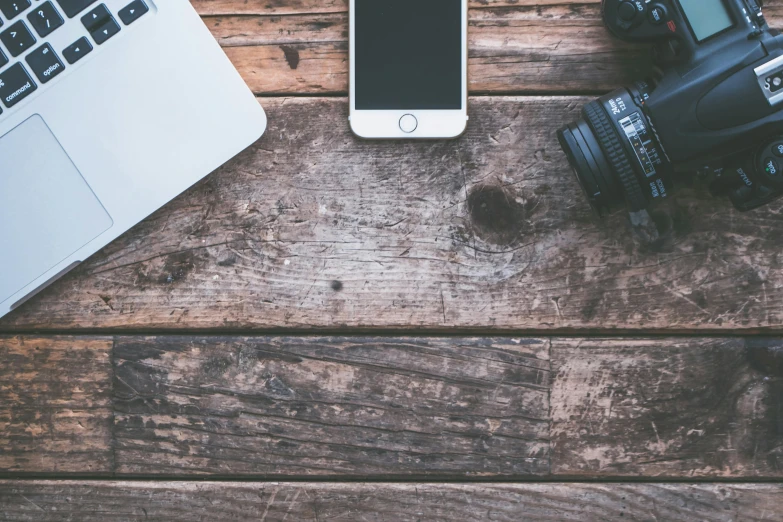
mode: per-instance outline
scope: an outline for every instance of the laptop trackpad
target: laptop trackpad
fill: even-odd
[[[112,226],[112,220],[41,117],[36,114],[0,138],[0,302],[4,301],[65,259]]]

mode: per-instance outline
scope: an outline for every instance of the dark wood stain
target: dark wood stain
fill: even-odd
[[[283,52],[287,63],[291,70],[296,70],[299,64],[300,59],[300,55],[298,50],[290,46],[282,46],[280,47]]]
[[[750,338],[745,341],[747,357],[753,367],[765,375],[776,377],[783,377],[783,341],[776,339],[772,339],[760,338],[756,339]]]
[[[663,342],[630,338],[626,348],[621,339],[610,344],[598,339],[558,340],[553,346],[556,383],[553,392],[553,472],[575,472],[579,474],[648,475],[675,475],[727,477],[750,472],[754,477],[780,473],[783,453],[783,425],[781,421],[782,379],[768,377],[769,372],[777,371],[776,362],[769,360],[769,346],[757,346],[755,342],[742,340],[674,339]],[[630,455],[648,454],[642,462]]]
[[[423,475],[473,474],[486,469],[499,476],[541,474],[548,470],[546,434],[548,429],[547,410],[548,364],[540,348],[528,349],[502,339],[491,340],[485,349],[474,349],[470,340],[456,344],[444,339],[401,339],[223,338],[170,340],[160,344],[155,338],[119,338],[114,359],[115,382],[114,407],[115,462],[120,473],[155,473],[163,469],[178,469],[177,473],[230,473],[240,475],[334,474]],[[177,348],[160,353],[143,347],[173,345]],[[148,359],[132,354],[135,350],[153,356]]]

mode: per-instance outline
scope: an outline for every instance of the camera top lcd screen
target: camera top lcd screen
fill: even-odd
[[[462,0],[355,0],[355,97],[357,110],[458,110],[462,108]]]
[[[729,12],[723,0],[679,0],[683,11],[691,26],[697,41],[701,42],[733,26],[733,21]]]

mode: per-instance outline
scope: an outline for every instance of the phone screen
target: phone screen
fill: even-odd
[[[357,110],[458,110],[462,108],[462,0],[355,0],[355,97]]]

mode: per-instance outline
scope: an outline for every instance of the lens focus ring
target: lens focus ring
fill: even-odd
[[[595,134],[598,141],[623,187],[629,210],[636,212],[647,207],[647,202],[637,178],[629,161],[626,153],[605,111],[598,102],[594,101],[587,104],[583,109],[588,123]]]

